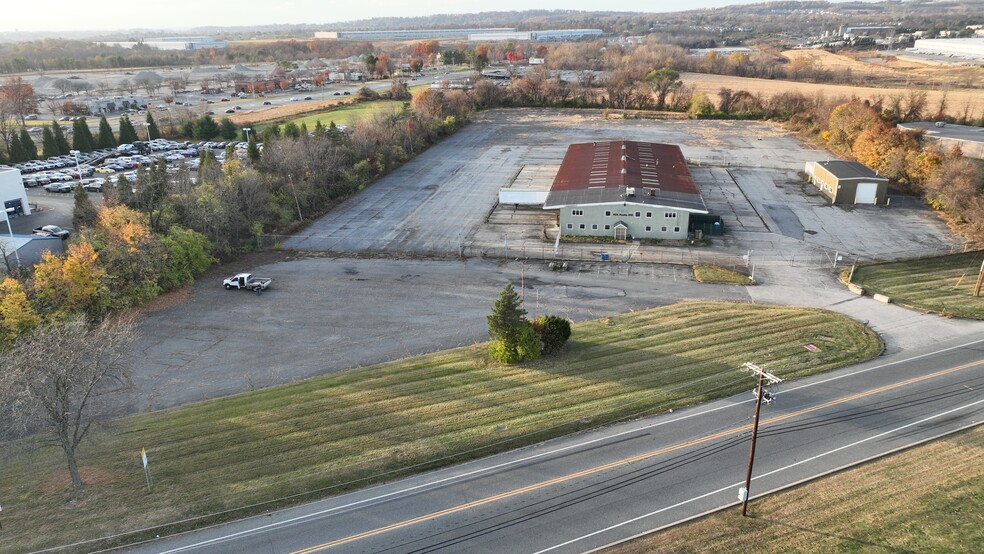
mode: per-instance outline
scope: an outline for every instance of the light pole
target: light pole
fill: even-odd
[[[77,176],[81,184],[82,176],[80,168],[79,155],[80,154],[79,150],[70,150],[70,154],[74,156],[76,162]]]
[[[151,139],[150,138],[150,133],[149,128],[150,124],[145,122],[143,125],[145,127],[147,134],[147,139],[148,143]]]
[[[253,130],[249,127],[246,127],[242,129],[245,134],[245,138],[247,143],[249,142],[249,133]]]

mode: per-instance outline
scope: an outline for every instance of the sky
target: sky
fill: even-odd
[[[386,16],[404,17],[435,14],[538,9],[607,10],[615,7],[612,3],[598,0],[498,0],[494,3],[463,0],[427,0],[420,2],[405,0],[242,0],[138,0],[134,2],[111,0],[3,0],[0,9],[0,32],[25,31],[103,31],[140,28],[161,29],[178,29],[199,26],[245,26],[263,24],[324,24],[325,30],[330,30],[330,23]],[[665,0],[622,0],[616,4],[619,11],[646,12],[663,12],[759,2],[763,0],[690,0],[684,3]]]

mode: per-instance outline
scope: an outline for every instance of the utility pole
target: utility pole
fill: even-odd
[[[771,402],[771,396],[764,388],[766,379],[769,385],[776,384],[783,381],[781,379],[750,362],[746,362],[742,367],[758,375],[758,384],[756,392],[756,404],[751,441],[749,459],[746,476],[745,485],[739,492],[739,497],[742,502],[741,516],[745,517],[747,512],[747,507],[750,494],[750,485],[752,474],[761,406],[763,399],[767,402]]]

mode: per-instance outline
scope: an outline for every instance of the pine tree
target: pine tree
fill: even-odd
[[[96,141],[96,147],[99,149],[110,148],[114,148],[118,145],[109,123],[104,114],[100,119],[99,126],[98,137]]]
[[[514,363],[533,360],[539,356],[544,345],[526,317],[526,310],[522,308],[519,296],[511,285],[507,283],[493,307],[492,313],[487,318],[491,340],[489,344],[489,354],[496,360],[502,363]]]
[[[307,129],[306,123],[302,122],[299,128],[300,132],[300,137],[303,138],[308,138],[309,134],[308,127]]]
[[[38,154],[37,147],[26,128],[22,128],[20,134],[20,143],[25,161],[34,160],[38,159]]]
[[[248,142],[247,155],[251,162],[258,162],[260,158],[261,154],[258,148],[254,135],[250,135]]]
[[[325,133],[325,129],[320,120],[320,119],[316,121],[315,130],[314,132],[316,137],[320,137],[324,135]]]
[[[151,140],[160,138],[161,134],[154,119],[153,118],[152,114],[148,111],[146,120],[149,136]]]
[[[73,123],[73,148],[82,152],[90,152],[95,149],[92,135],[85,118],[80,118]]]
[[[52,121],[51,127],[52,131],[59,155],[68,155],[71,150],[70,146],[62,131],[61,127],[57,121]]]
[[[239,134],[237,126],[232,122],[230,118],[226,117],[221,120],[219,127],[219,135],[225,140],[230,141],[236,139],[237,135]]]
[[[25,154],[20,142],[19,135],[16,133],[12,133],[8,147],[9,157],[9,161],[12,163],[18,163],[26,161]]]
[[[91,227],[96,224],[98,217],[98,212],[96,208],[89,197],[88,193],[81,186],[77,184],[74,189],[74,205],[72,222],[75,229],[80,229],[84,227]]]
[[[520,298],[511,284],[507,283],[493,307],[492,313],[487,318],[490,337],[494,339],[506,338],[513,334],[517,328],[527,323],[526,316],[526,310],[522,308]]]
[[[131,144],[139,140],[135,129],[128,116],[124,116],[120,118],[119,129],[119,144]]]
[[[43,131],[42,144],[42,157],[46,159],[60,155],[52,130],[48,127],[45,127]]]

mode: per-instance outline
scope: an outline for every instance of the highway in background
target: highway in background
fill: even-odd
[[[131,552],[531,552],[581,552],[735,503],[746,470],[754,394],[746,394],[676,412],[584,433],[356,492],[135,547]],[[763,408],[752,487],[754,514],[754,496],[977,423],[984,419],[984,344],[984,340],[905,353],[772,388],[776,400]],[[735,378],[748,380],[750,392],[755,379],[735,368]]]

